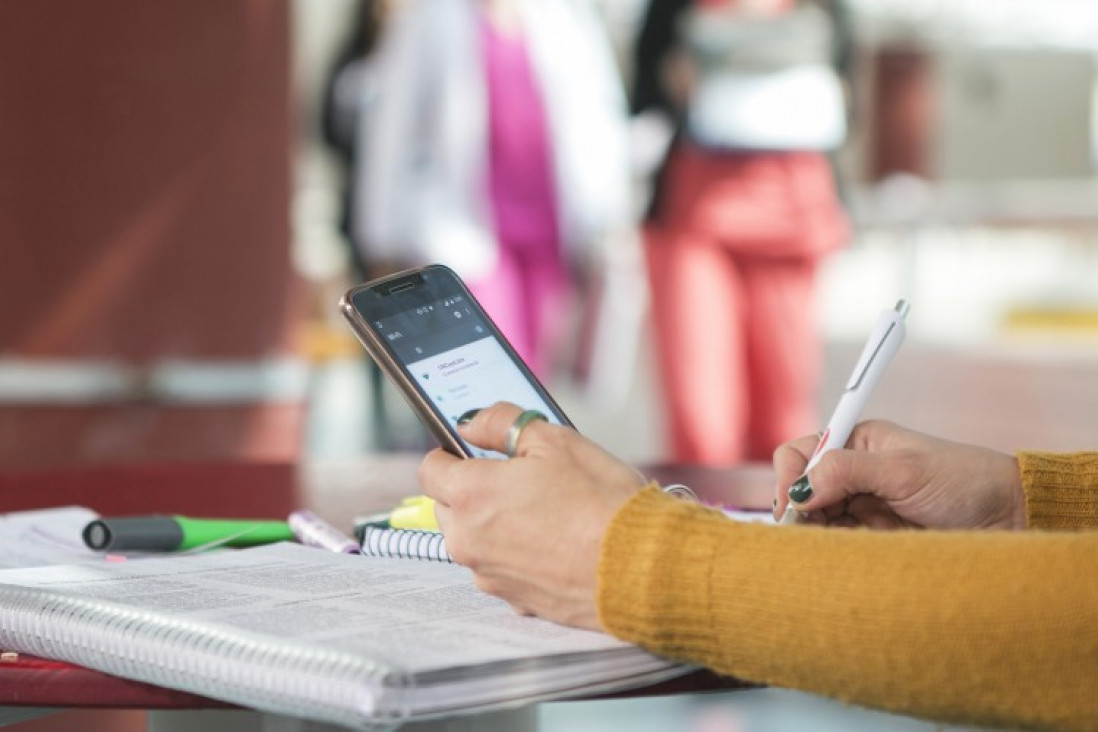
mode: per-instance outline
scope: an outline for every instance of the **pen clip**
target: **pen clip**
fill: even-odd
[[[896,326],[896,323],[890,323],[882,335],[874,341],[870,341],[867,345],[854,369],[852,374],[845,388],[848,391],[858,388],[872,364],[880,352],[890,334]]]
[[[871,336],[861,354],[845,387],[846,392],[857,389],[861,384],[870,368],[880,355],[891,337],[895,334],[897,338],[902,338],[904,334],[903,323],[909,308],[907,301],[900,300],[894,309],[882,312]]]

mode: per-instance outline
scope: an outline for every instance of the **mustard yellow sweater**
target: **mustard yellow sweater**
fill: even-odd
[[[611,633],[660,654],[697,663],[740,679],[819,693],[853,703],[952,723],[1098,730],[1098,531],[1067,531],[1098,528],[1098,453],[1019,453],[1030,531],[877,531],[736,523],[714,510],[670,498],[654,488],[645,489],[624,506],[611,523],[600,558],[598,605],[603,626]]]

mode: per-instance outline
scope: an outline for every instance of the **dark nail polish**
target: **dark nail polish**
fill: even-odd
[[[807,475],[800,477],[789,489],[788,495],[791,501],[800,504],[809,500],[813,494],[813,490]]]
[[[468,410],[458,417],[456,423],[459,427],[470,422],[481,410],[479,408]]]

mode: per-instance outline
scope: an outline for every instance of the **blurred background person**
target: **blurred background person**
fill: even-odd
[[[364,136],[363,129],[369,122],[369,113],[377,98],[379,85],[375,53],[388,17],[400,0],[358,0],[354,8],[348,32],[336,56],[324,85],[320,124],[323,141],[335,155],[340,164],[339,172],[341,193],[339,216],[339,230],[349,250],[350,276],[353,281],[364,280],[378,273],[372,271],[364,246],[355,246],[352,214],[360,174],[357,167],[363,163],[358,141]]]
[[[465,281],[520,354],[540,377],[549,375],[553,347],[568,320],[568,300],[574,272],[587,267],[598,243],[630,222],[625,98],[604,27],[592,6],[583,0],[416,0],[403,6],[393,17],[378,53],[380,93],[363,133],[361,183],[354,214],[355,239],[368,255],[401,266],[437,261],[451,266]]]
[[[636,46],[632,110],[639,115],[662,113],[672,120],[676,133],[657,178],[644,230],[657,349],[673,460],[715,465],[768,459],[775,447],[794,436],[817,429],[816,392],[824,365],[816,314],[817,276],[822,257],[844,245],[850,235],[827,154],[842,143],[846,129],[843,89],[833,65],[836,45],[831,15],[813,3],[784,0],[650,0]]]
[[[359,136],[358,129],[376,94],[376,75],[373,68],[373,57],[382,29],[384,15],[387,3],[382,0],[359,0],[354,9],[348,33],[332,65],[324,86],[321,106],[320,130],[324,142],[334,154],[340,165],[339,171],[341,195],[339,214],[339,229],[345,243],[349,245],[350,277],[354,280],[365,279],[366,266],[359,247],[353,245],[351,214],[356,176],[354,169]]]
[[[339,197],[338,220],[339,238],[347,253],[347,278],[354,284],[386,273],[372,263],[365,246],[356,245],[352,219],[354,205],[362,176],[359,167],[365,164],[359,147],[379,92],[376,51],[388,17],[400,0],[357,0],[351,12],[349,26],[327,74],[319,107],[321,139],[336,159]],[[390,448],[393,438],[385,395],[384,377],[376,363],[362,352],[355,350],[366,369],[370,398],[370,423],[374,434],[373,443],[380,448]],[[424,434],[417,430],[415,440],[422,441]]]

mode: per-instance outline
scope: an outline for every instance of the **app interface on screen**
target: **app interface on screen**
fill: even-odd
[[[526,409],[538,409],[554,423],[561,423],[493,335],[489,325],[477,315],[464,296],[457,296],[440,300],[376,322],[376,326],[427,397],[452,426],[465,411],[489,406],[498,401],[510,401]],[[504,457],[501,453],[466,445],[475,457]]]

